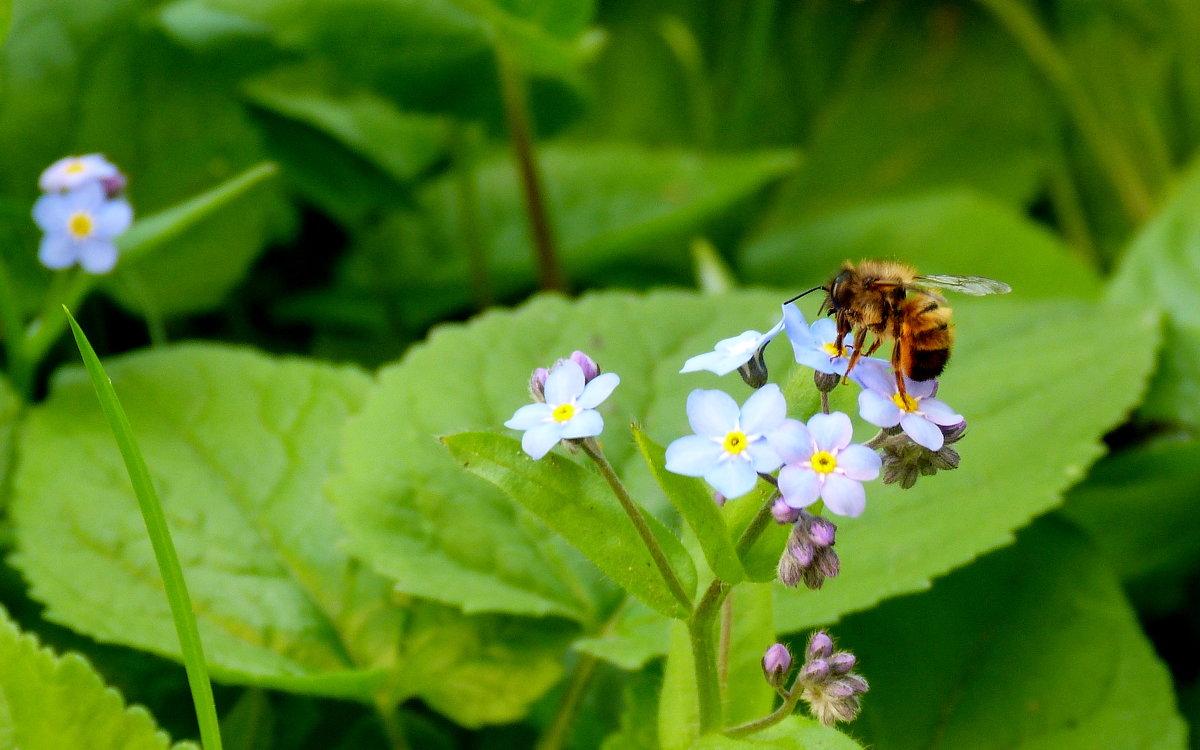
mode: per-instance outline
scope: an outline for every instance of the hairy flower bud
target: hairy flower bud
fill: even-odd
[[[835,539],[836,526],[825,518],[813,515],[801,509],[779,564],[780,579],[785,585],[794,586],[801,582],[809,589],[820,589],[827,578],[836,577],[840,569],[840,561],[833,547]]]
[[[840,675],[844,675],[850,672],[856,664],[857,660],[853,653],[847,652],[839,652],[831,656],[828,662],[830,667],[833,672]]]
[[[833,391],[841,382],[842,376],[835,373],[827,373],[819,371],[814,371],[814,383],[817,390],[826,393]]]
[[[756,389],[760,388],[768,382],[769,374],[764,359],[765,348],[769,341],[767,341],[754,353],[748,361],[737,368],[739,374],[747,385]]]
[[[772,504],[771,511],[773,517],[778,524],[794,524],[800,519],[802,510],[793,508],[784,501],[782,497],[777,497]]]
[[[818,630],[811,635],[806,649],[806,655],[807,659],[827,659],[832,655],[834,646],[833,641],[826,631],[822,630]]]
[[[545,399],[544,392],[546,380],[549,374],[548,368],[538,367],[533,372],[530,379],[529,390],[533,401],[540,403],[545,403]]]
[[[961,439],[966,433],[968,423],[964,421],[953,425],[940,427],[945,441],[940,449],[933,451],[916,444],[904,433],[889,435],[875,444],[883,461],[883,483],[898,483],[904,489],[911,488],[920,476],[929,476],[941,471],[957,469],[961,459],[960,454],[950,445]]]
[[[783,683],[792,666],[792,657],[785,644],[775,643],[767,649],[762,660],[762,666],[764,674],[768,683],[777,687]]]
[[[589,382],[600,374],[601,370],[599,366],[592,358],[582,351],[576,350],[570,355],[569,359],[576,362],[584,373],[585,383]]]
[[[850,671],[856,663],[855,655],[846,651],[834,651],[834,642],[825,631],[816,631],[810,638],[806,652],[806,661],[800,668],[796,685],[802,690],[801,697],[808,705],[813,716],[824,725],[831,726],[836,722],[854,720],[861,708],[861,695],[868,691],[868,683],[863,677]]]
[[[814,545],[818,547],[830,547],[835,543],[836,527],[832,522],[827,519],[819,517],[813,517],[810,523],[809,533]]]

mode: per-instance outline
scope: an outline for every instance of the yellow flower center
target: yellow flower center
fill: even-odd
[[[85,171],[85,166],[81,160],[72,160],[65,168],[66,173],[77,174]]]
[[[575,415],[577,410],[574,404],[568,402],[558,405],[552,412],[553,419],[560,423],[564,423],[568,421]]]
[[[812,470],[822,474],[827,474],[833,472],[837,466],[837,462],[834,455],[826,451],[819,451],[811,457]]]
[[[822,350],[831,357],[839,357],[844,355],[844,353],[834,342],[829,342],[822,345]]]
[[[893,402],[902,410],[909,413],[917,411],[918,404],[916,399],[907,394],[896,393],[892,395]]]
[[[94,226],[93,220],[90,214],[83,211],[72,213],[68,219],[68,230],[72,236],[78,239],[83,239],[88,237],[92,234]]]
[[[733,455],[739,454],[747,448],[748,444],[747,436],[741,430],[737,430],[728,432],[723,443],[723,447],[726,452]]]

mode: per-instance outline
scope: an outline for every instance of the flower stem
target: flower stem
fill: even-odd
[[[671,566],[661,546],[655,538],[641,510],[633,500],[608,460],[593,437],[579,441],[584,451],[597,465],[644,543],[661,575],[674,597],[689,611],[694,607],[691,598],[686,592]]]
[[[725,729],[722,734],[731,737],[742,737],[755,733],[780,722],[790,716],[794,711],[802,692],[798,684],[799,676],[797,675],[790,690],[781,694],[784,698],[783,703],[772,713],[758,719]]]
[[[506,122],[525,200],[531,237],[534,247],[540,285],[543,290],[566,291],[567,284],[557,256],[532,143],[532,130],[529,119],[529,110],[525,85],[507,41],[499,34],[494,42]]]
[[[721,606],[720,629],[720,636],[718,654],[718,676],[721,695],[727,698],[728,694],[728,674],[733,622],[733,596],[727,596]]]
[[[585,695],[589,684],[598,664],[598,659],[590,654],[581,654],[550,726],[537,743],[536,750],[559,750],[565,745],[572,722]]]

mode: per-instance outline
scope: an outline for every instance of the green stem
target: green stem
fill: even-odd
[[[673,595],[688,612],[692,610],[692,601],[672,569],[664,551],[653,534],[639,506],[634,502],[610,463],[599,447],[594,438],[586,438],[580,442],[584,451],[598,466],[602,475],[610,486],[649,552],[662,577]]]
[[[124,461],[152,546],[179,639],[181,652],[196,711],[202,745],[207,750],[221,750],[222,746],[216,709],[197,625],[179,560],[160,501],[128,420],[110,381],[94,350],[70,313],[64,308],[67,319],[104,413]]]
[[[728,728],[723,731],[724,735],[736,738],[750,735],[776,724],[792,715],[803,691],[798,686],[798,675],[790,690],[784,694],[784,701],[776,710],[766,716],[743,724]]]
[[[1119,139],[1112,135],[1101,114],[1075,73],[1067,57],[1056,45],[1029,8],[1016,0],[978,0],[999,22],[1024,50],[1026,54],[1062,99],[1069,115],[1110,180],[1127,214],[1136,221],[1141,221],[1152,213],[1154,206],[1153,197],[1134,160]]]
[[[588,686],[598,664],[598,659],[590,654],[582,654],[579,658],[555,715],[549,727],[537,743],[536,750],[560,750],[565,744],[575,715],[587,691]]]
[[[718,676],[720,688],[720,692],[724,699],[728,699],[728,674],[733,622],[733,595],[727,597],[721,606],[720,627],[720,636],[718,654]]]
[[[566,291],[567,282],[559,262],[545,203],[538,167],[532,144],[533,139],[525,84],[506,40],[497,34],[495,48],[505,117],[526,206],[531,237],[534,248],[540,286],[543,290]]]
[[[408,750],[409,744],[402,725],[396,715],[396,703],[389,699],[379,698],[376,702],[376,710],[391,750]]]

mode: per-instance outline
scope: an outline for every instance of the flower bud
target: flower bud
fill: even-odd
[[[788,550],[795,558],[800,566],[806,568],[810,567],[813,563],[815,550],[809,542],[793,542],[788,545]]]
[[[818,547],[829,547],[833,545],[835,541],[836,527],[831,521],[819,516],[814,516],[809,523],[809,533],[814,545]]]
[[[806,569],[799,562],[789,549],[786,547],[781,557],[777,569],[778,578],[780,582],[789,587],[794,587],[798,585],[804,576]]]
[[[810,638],[805,653],[806,661],[800,668],[797,684],[802,687],[801,697],[808,705],[813,716],[824,725],[831,726],[837,722],[853,720],[861,710],[860,696],[869,690],[867,681],[859,675],[849,671],[855,665],[856,659],[849,651],[834,651],[834,642],[825,631],[815,631]]]
[[[747,385],[755,389],[760,388],[767,383],[769,375],[764,359],[765,346],[770,342],[768,341],[757,350],[746,363],[738,367],[739,374]]]
[[[773,517],[778,524],[794,524],[800,519],[802,511],[791,507],[784,501],[782,497],[777,497],[772,504],[771,511]]]
[[[601,371],[599,366],[592,358],[582,351],[576,350],[570,355],[569,359],[576,362],[580,367],[584,375],[585,383],[589,382],[599,375]]]
[[[819,571],[824,578],[832,578],[837,576],[840,571],[840,560],[836,552],[831,548],[824,548],[816,555],[813,567]]]
[[[817,630],[810,637],[806,650],[806,657],[809,659],[824,659],[828,658],[832,655],[834,646],[833,641],[826,631],[822,630]]]
[[[831,667],[829,663],[822,659],[817,659],[808,662],[803,665],[800,675],[800,679],[804,684],[820,683],[827,679],[831,671]]]
[[[532,399],[536,402],[541,403],[545,403],[545,399],[544,392],[546,380],[549,374],[548,368],[538,367],[533,372],[530,379],[529,389]]]
[[[99,181],[104,190],[106,197],[111,199],[119,196],[125,189],[127,182],[126,177],[122,174],[118,172],[112,175],[100,178]]]
[[[843,651],[833,654],[828,661],[831,670],[835,673],[840,675],[844,675],[850,672],[856,664],[856,658],[853,653]]]
[[[792,664],[792,656],[786,646],[780,643],[775,643],[767,649],[762,660],[762,668],[767,682],[774,686],[781,685],[790,671]]]
[[[825,373],[818,371],[814,371],[814,382],[816,389],[820,392],[828,393],[834,390],[842,380],[842,376],[835,373]]]

